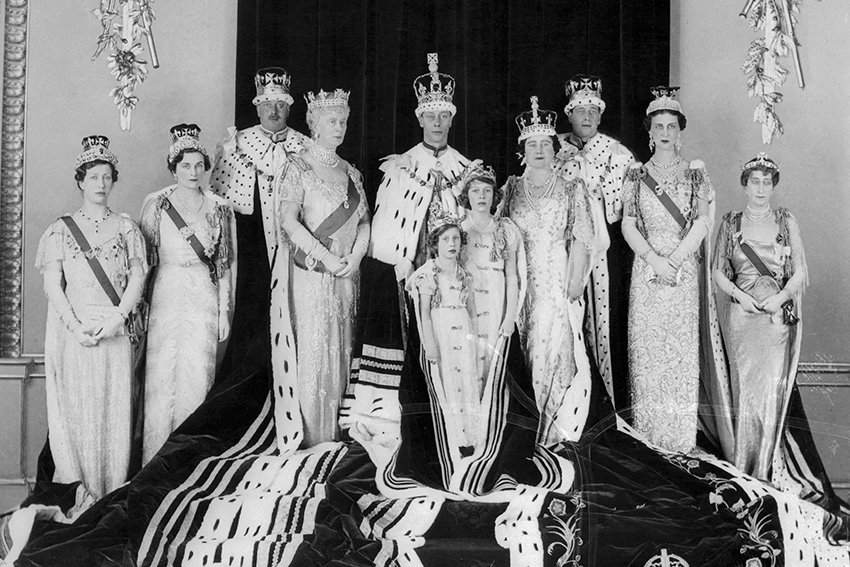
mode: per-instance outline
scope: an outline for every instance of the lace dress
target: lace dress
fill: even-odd
[[[693,254],[682,263],[678,283],[672,286],[655,281],[652,269],[646,260],[637,257],[634,261],[630,291],[628,324],[630,379],[632,394],[634,426],[652,443],[668,450],[690,452],[696,443],[698,396],[700,371],[699,350],[699,262]],[[682,228],[644,181],[627,182],[624,193],[625,216],[639,218],[638,227],[648,244],[658,255],[666,257],[675,251],[683,239]],[[685,171],[694,171],[680,168],[668,187],[659,183],[658,188],[666,191],[676,205],[685,215],[695,207],[694,193],[701,199],[711,202],[715,195],[706,176],[700,176],[705,181],[698,185],[686,178]]]
[[[347,386],[358,297],[359,272],[349,277],[337,277],[326,271],[307,270],[279,254],[272,267],[272,346],[274,363],[288,369],[291,363],[283,360],[280,343],[288,340],[288,333],[282,333],[281,315],[287,312],[278,302],[287,300],[296,348],[297,386],[288,385],[299,403],[303,430],[302,447],[339,439],[338,414],[341,400]],[[300,159],[298,164],[290,165],[280,187],[281,203],[297,203],[300,207],[300,222],[312,233],[335,211],[345,204],[348,187],[343,183],[329,183],[317,177]],[[349,182],[354,184],[361,197],[355,211],[334,233],[326,245],[330,252],[340,257],[350,254],[353,248],[361,219],[367,214],[366,200],[359,171],[349,167]],[[288,282],[288,292],[284,299],[281,282],[285,278]],[[276,384],[276,388],[285,388],[284,384]],[[287,373],[283,371],[284,380],[288,380]]]
[[[152,290],[146,362],[143,456],[145,464],[156,454],[171,433],[202,403],[214,381],[219,331],[220,294],[224,294],[226,306],[231,291],[229,267],[232,250],[231,233],[232,211],[223,199],[207,192],[203,210],[197,215],[188,215],[181,211],[181,215],[210,256],[218,257],[223,277],[215,283],[211,280],[209,268],[200,259],[163,208],[164,197],[174,200],[172,186],[148,196],[143,207],[141,227],[147,241],[154,273],[150,283]]]
[[[541,442],[546,444],[567,438],[577,438],[584,424],[568,425],[560,418],[569,414],[586,416],[586,395],[575,397],[569,391],[577,372],[576,357],[581,357],[583,369],[587,364],[587,354],[579,337],[582,315],[578,306],[571,306],[566,292],[572,267],[569,262],[571,245],[576,238],[592,250],[595,240],[590,205],[582,184],[574,182],[568,184],[559,178],[551,196],[542,202],[531,202],[522,186],[524,180],[511,177],[506,194],[510,217],[522,233],[527,265],[527,290],[520,316],[520,337],[527,364],[531,371],[538,409],[541,413]]]
[[[131,443],[133,347],[125,334],[101,340],[95,347],[83,347],[66,328],[51,303],[48,308],[45,347],[46,394],[49,441],[55,465],[54,482],[66,484],[79,481],[92,496],[100,498],[124,483],[128,473]],[[114,306],[97,280],[80,248],[62,220],[56,220],[42,235],[37,252],[36,265],[42,272],[50,262],[61,261],[65,284],[65,294],[76,316],[85,327],[103,318]],[[112,238],[92,249],[120,296],[128,283],[130,260],[138,260],[147,271],[144,241],[139,230],[131,218],[121,215],[119,232]]]

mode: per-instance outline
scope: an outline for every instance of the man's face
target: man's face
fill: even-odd
[[[585,141],[596,135],[601,119],[601,112],[598,106],[592,105],[581,105],[573,108],[569,115],[569,120],[572,126],[572,131],[576,136]]]
[[[289,111],[289,104],[284,101],[277,100],[275,101],[268,101],[262,102],[257,105],[257,113],[262,127],[271,132],[278,132],[286,129],[286,122]]]
[[[423,130],[423,140],[434,147],[440,147],[446,145],[448,136],[452,123],[452,113],[446,110],[440,111],[425,111],[419,118],[419,123]]]

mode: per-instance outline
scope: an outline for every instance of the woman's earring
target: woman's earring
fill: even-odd
[[[675,145],[675,150],[677,154],[681,154],[682,144],[682,135],[680,134]]]
[[[654,151],[655,147],[655,143],[650,133],[648,145],[651,151]]]

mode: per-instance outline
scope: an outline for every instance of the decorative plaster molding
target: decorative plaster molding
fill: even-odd
[[[20,357],[22,345],[22,304],[24,201],[24,131],[28,0],[5,0],[5,18],[2,115],[2,128],[0,132],[0,357]]]

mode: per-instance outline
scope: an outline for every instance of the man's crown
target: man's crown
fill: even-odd
[[[282,68],[278,67],[268,67],[257,71],[254,78],[256,90],[256,95],[253,100],[253,104],[257,105],[263,102],[275,101],[279,100],[287,103],[291,106],[295,101],[290,94],[290,85],[291,79],[287,72]]]
[[[539,110],[538,101],[538,96],[531,96],[531,110],[522,113],[515,119],[520,132],[518,141],[522,141],[532,136],[539,135],[546,135],[553,136],[557,135],[556,129],[557,113],[549,110]]]
[[[326,92],[321,90],[317,93],[309,92],[304,96],[307,103],[308,109],[313,109],[327,107],[344,106],[348,106],[350,91],[346,91],[342,89],[336,89],[332,92]]]
[[[565,83],[565,92],[568,99],[568,102],[564,110],[567,115],[574,107],[591,105],[596,106],[600,109],[600,112],[604,112],[606,106],[602,98],[602,82],[600,78],[601,77],[581,74],[576,74]]]
[[[438,53],[428,53],[427,58],[429,73],[419,76],[413,83],[414,90],[417,97],[418,103],[415,113],[418,118],[426,111],[449,111],[453,116],[456,112],[456,108],[452,101],[455,90],[455,80],[449,75],[438,72]]]

